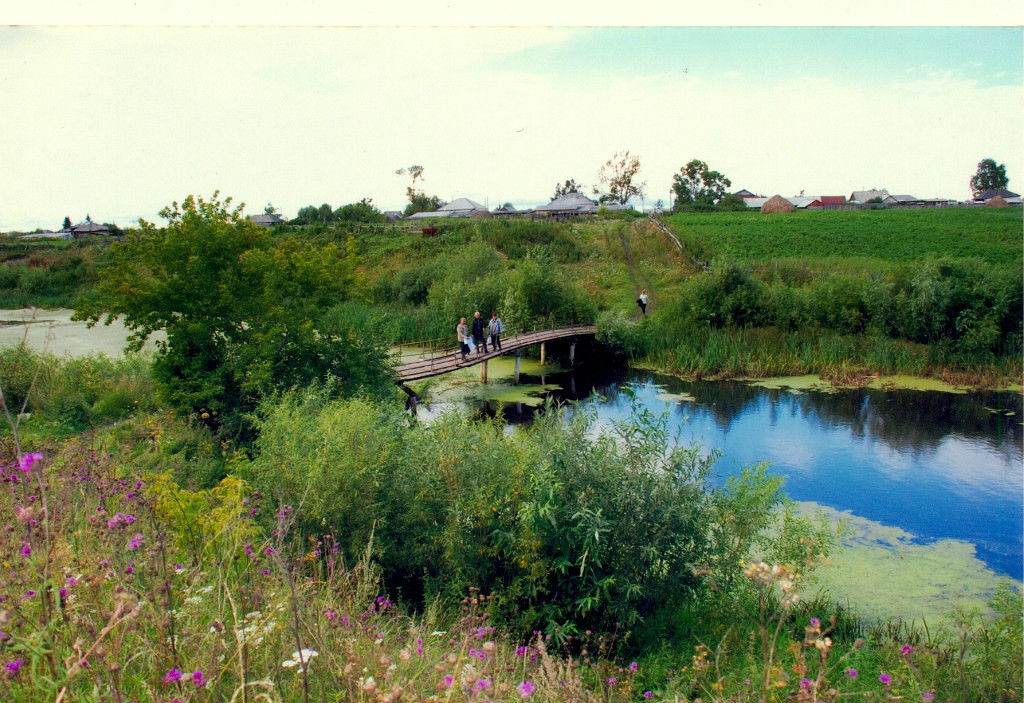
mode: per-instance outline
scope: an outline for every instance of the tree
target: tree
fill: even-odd
[[[693,159],[680,169],[680,173],[674,175],[672,188],[677,197],[673,210],[683,209],[689,204],[697,204],[712,205],[717,201],[724,197],[727,188],[731,186],[731,181],[722,174],[709,168],[705,162]]]
[[[1006,175],[1005,163],[997,165],[993,159],[987,158],[978,163],[976,174],[970,179],[970,187],[973,195],[976,199],[985,192],[989,190],[1006,189],[1009,183],[1009,179]]]
[[[69,231],[71,229],[72,225],[69,215],[64,217],[62,229],[65,231]]]
[[[321,381],[334,383],[337,392],[381,388],[387,382],[386,353],[375,338],[327,323],[326,309],[359,294],[360,287],[353,245],[343,252],[334,243],[319,247],[295,238],[274,238],[263,228],[242,217],[243,205],[230,210],[231,198],[221,201],[216,192],[209,201],[191,196],[160,211],[168,225],[160,229],[145,221],[112,249],[112,263],[101,271],[96,297],[80,302],[73,319],[109,324],[120,316],[129,330],[128,350],[139,350],[154,331],[165,330],[166,340],[158,341],[153,373],[163,398],[176,408],[201,413],[214,424],[226,414],[238,418],[253,409],[260,398],[272,392]]]
[[[554,200],[569,193],[581,193],[582,191],[580,185],[576,183],[574,179],[568,179],[562,184],[556,184],[554,194],[551,199]]]
[[[406,189],[406,193],[409,203],[403,211],[403,217],[407,217],[418,212],[428,212],[437,210],[444,204],[438,196],[427,196],[424,191],[416,189],[416,181],[424,179],[423,173],[424,167],[420,165],[413,165],[406,168],[400,168],[395,171],[395,175],[410,175],[413,184]]]
[[[613,202],[625,205],[631,197],[643,197],[646,182],[634,182],[640,170],[640,156],[632,156],[628,150],[623,152],[616,152],[601,168],[598,174],[598,183],[605,187],[606,191],[602,193],[598,188],[594,188],[594,193],[600,196],[600,202]]]
[[[407,168],[400,168],[395,171],[396,175],[404,175],[408,174],[412,180],[412,188],[415,188],[416,181],[424,179],[423,175],[424,167],[420,165],[412,165]]]
[[[336,222],[383,222],[386,218],[372,203],[372,198],[363,198],[357,203],[353,203],[339,207],[333,214],[332,219]]]
[[[437,210],[445,204],[438,196],[429,196],[421,191],[409,193],[410,202],[403,211],[403,217],[407,217],[418,212],[432,212]]]
[[[299,209],[298,213],[291,223],[298,225],[307,225],[326,224],[332,221],[333,217],[333,209],[329,204],[325,203],[320,206],[309,205]]]
[[[264,209],[264,215],[274,215],[278,214],[278,210],[272,203],[268,202]]]

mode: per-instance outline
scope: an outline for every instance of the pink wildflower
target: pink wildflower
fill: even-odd
[[[30,471],[33,463],[42,460],[43,456],[41,453],[36,452],[32,453],[26,454],[19,458],[19,467],[22,472],[26,474]]]

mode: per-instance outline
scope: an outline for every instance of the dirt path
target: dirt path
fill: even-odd
[[[646,275],[634,262],[624,231],[626,225],[623,223],[617,228],[617,232],[624,250],[625,256],[636,291],[638,296],[641,288],[646,289],[649,297],[648,310],[653,310],[656,298],[654,287],[650,280]],[[634,223],[634,229],[637,227]]]

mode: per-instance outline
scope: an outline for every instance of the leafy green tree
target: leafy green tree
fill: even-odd
[[[976,174],[970,179],[970,187],[975,199],[988,190],[1003,189],[1008,187],[1009,180],[1006,174],[1005,164],[997,164],[992,158],[986,158],[978,163]]]
[[[721,173],[710,169],[706,163],[697,159],[693,159],[680,169],[680,173],[674,175],[672,188],[676,195],[674,210],[684,209],[689,204],[698,204],[711,205],[724,197],[727,188],[731,186],[731,181]]]
[[[568,179],[562,184],[556,184],[554,193],[551,199],[554,200],[569,193],[582,193],[582,186],[573,179]]]
[[[632,155],[628,151],[616,152],[601,168],[598,174],[599,184],[604,187],[605,191],[595,187],[594,193],[600,196],[600,202],[613,202],[625,205],[631,197],[642,197],[647,183],[635,181],[640,169],[640,157]]]
[[[70,218],[71,217],[65,216],[64,220],[63,221],[62,229],[66,231],[71,229],[72,225]]]
[[[333,217],[333,209],[329,204],[325,203],[318,207],[311,205],[300,208],[295,218],[291,222],[291,224],[302,225],[309,225],[326,224],[332,221]]]
[[[403,217],[407,217],[418,212],[432,212],[437,210],[445,204],[437,195],[429,196],[421,191],[412,192],[410,188],[408,195],[410,202],[403,211]]]
[[[353,203],[342,206],[333,212],[332,219],[336,222],[383,222],[386,218],[372,203],[372,198],[363,198],[357,203]]]
[[[740,212],[748,210],[744,198],[735,194],[727,194],[718,202],[717,206],[719,210],[730,211],[736,211]]]
[[[388,378],[385,353],[370,336],[323,324],[325,309],[360,293],[354,250],[341,251],[333,243],[320,247],[291,238],[275,239],[267,231],[242,217],[242,206],[230,210],[231,198],[221,201],[216,192],[209,201],[192,196],[161,211],[168,224],[160,229],[145,221],[112,249],[112,263],[101,271],[96,296],[79,302],[74,318],[108,324],[120,316],[130,331],[128,349],[138,350],[155,331],[164,330],[167,339],[158,341],[153,371],[164,399],[177,408],[206,414],[212,423],[227,412],[237,417],[255,407],[258,398],[282,389],[321,381],[333,383],[338,392],[383,388]]]

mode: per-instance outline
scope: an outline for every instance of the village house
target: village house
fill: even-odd
[[[415,220],[435,218],[446,218],[490,217],[490,213],[485,206],[465,197],[460,197],[434,211],[415,213],[404,219],[409,220]]]

